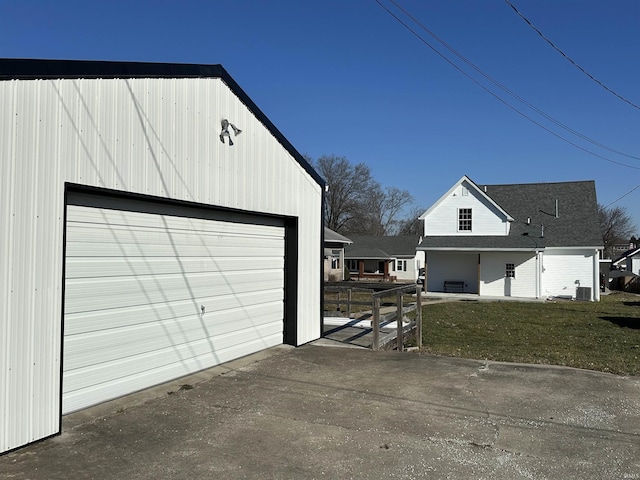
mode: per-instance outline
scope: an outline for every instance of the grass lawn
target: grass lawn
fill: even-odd
[[[513,362],[561,365],[626,375],[640,375],[640,296],[616,292],[602,297],[601,302],[581,302],[560,300],[554,303],[484,302],[448,302],[429,304],[423,307],[423,352],[440,355]]]

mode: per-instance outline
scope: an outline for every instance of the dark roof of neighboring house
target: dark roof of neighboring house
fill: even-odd
[[[600,229],[595,186],[595,181],[495,185],[480,186],[481,190],[513,218],[508,236],[426,236],[419,248],[445,248],[530,249],[550,247],[601,247],[603,242]],[[556,218],[556,199],[558,203],[558,214]]]
[[[345,258],[354,259],[387,259],[401,257],[414,257],[416,254],[416,247],[419,241],[419,237],[415,236],[350,236],[353,244],[345,247]],[[376,254],[376,251],[378,256],[371,256]]]
[[[0,59],[0,81],[5,80],[71,79],[112,79],[135,78],[220,78],[274,136],[313,179],[324,188],[326,182],[284,136],[233,79],[221,65],[186,64],[176,63],[127,62],[111,61],[63,60],[33,59]]]

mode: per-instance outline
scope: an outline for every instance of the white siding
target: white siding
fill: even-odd
[[[504,215],[497,210],[494,206],[472,188],[468,188],[466,196],[462,194],[462,185],[455,189],[448,195],[442,198],[440,202],[428,213],[424,220],[424,234],[429,236],[462,235],[486,236],[491,235],[507,235],[509,226]],[[472,231],[458,231],[458,212],[459,208],[472,208]]]
[[[202,78],[198,79],[117,79],[0,81],[0,194],[1,268],[0,279],[0,362],[0,452],[57,432],[59,423],[64,199],[64,183],[68,182],[193,202],[298,218],[298,272],[298,318],[298,345],[319,337],[320,288],[321,188],[254,115],[220,79]],[[220,122],[225,117],[243,131],[232,148],[219,141]]]
[[[478,253],[442,252],[427,252],[427,291],[436,292],[440,292],[444,291],[444,280],[465,281],[464,293],[478,293]]]
[[[535,254],[528,253],[504,252],[498,253],[481,253],[481,279],[480,294],[484,296],[505,296],[529,298],[536,298],[536,274],[537,264]],[[506,263],[512,263],[515,267],[515,278],[506,278]]]
[[[588,249],[551,249],[547,248],[542,257],[542,293],[546,296],[575,297],[577,287],[591,287],[593,297],[600,287],[594,276],[594,260],[596,251]]]
[[[406,262],[407,269],[401,271],[396,269],[391,272],[392,275],[396,276],[397,280],[403,281],[407,281],[416,282],[418,275],[418,269],[424,266],[424,251],[418,251],[414,257],[401,257],[396,258],[396,266],[399,259]]]

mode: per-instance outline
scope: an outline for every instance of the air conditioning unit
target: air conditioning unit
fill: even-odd
[[[576,298],[576,300],[585,301],[590,301],[591,299],[591,287],[577,287]]]

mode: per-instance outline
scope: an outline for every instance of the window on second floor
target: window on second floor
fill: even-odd
[[[458,211],[458,231],[472,231],[472,208],[459,208]]]

